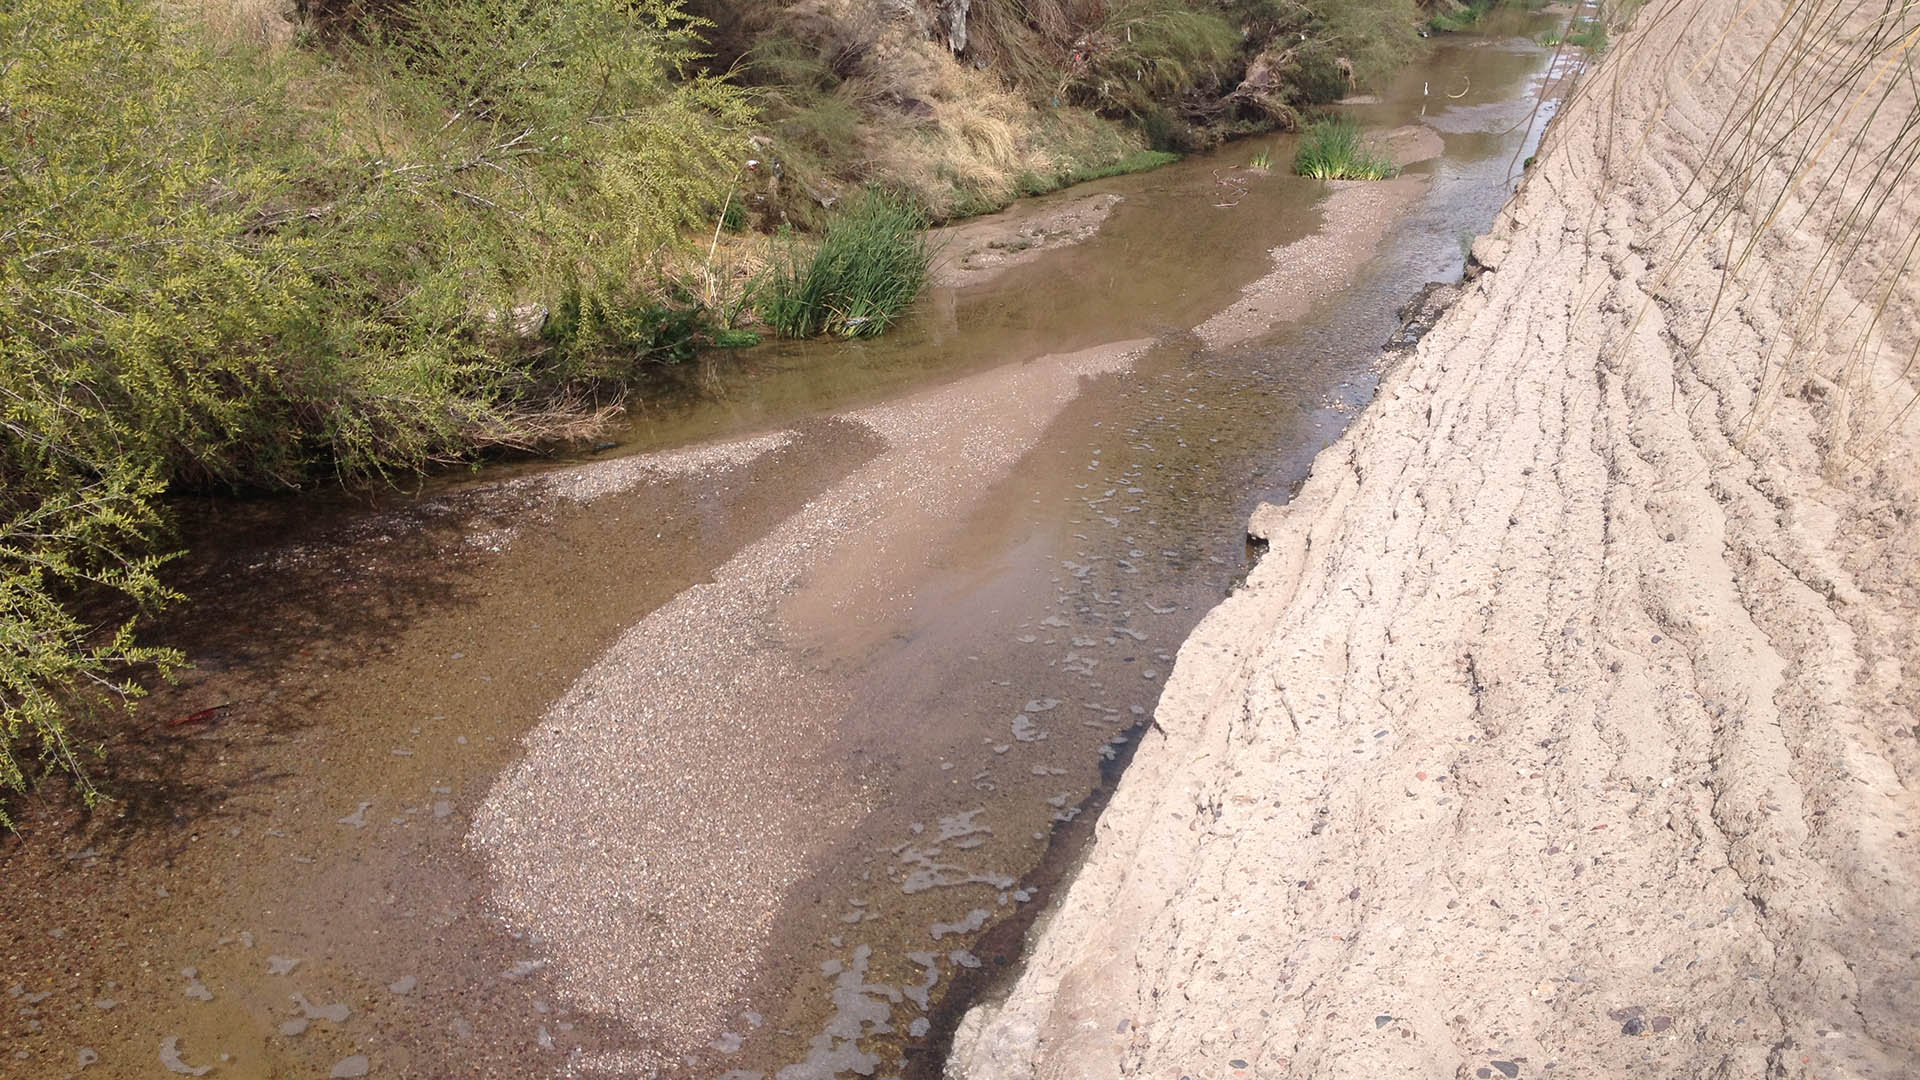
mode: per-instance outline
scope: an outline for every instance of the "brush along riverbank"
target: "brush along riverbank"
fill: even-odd
[[[1907,259],[1918,200],[1906,171],[1912,85],[1879,75],[1910,61],[1911,14],[1872,19],[1840,4],[1649,4],[1563,114],[1524,187],[1474,252],[1488,269],[1402,364],[1290,505],[1258,511],[1252,527],[1272,548],[1241,591],[1214,610],[1183,647],[1149,734],[1098,825],[1093,850],[1003,1000],[968,1017],[948,1066],[959,1077],[1632,1075],[1906,1076],[1920,1070],[1916,988],[1920,673],[1920,438],[1912,379],[1916,294]]]

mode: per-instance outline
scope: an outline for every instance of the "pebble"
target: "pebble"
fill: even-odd
[[[724,1032],[709,1044],[710,1048],[722,1054],[733,1054],[738,1052],[744,1044],[744,1039],[741,1035],[731,1032]]]
[[[159,1060],[168,1071],[179,1075],[202,1076],[213,1070],[211,1065],[195,1066],[188,1066],[182,1058],[179,1048],[180,1035],[169,1035],[163,1039],[159,1049]]]
[[[76,1068],[85,1069],[99,1062],[100,1056],[94,1049],[82,1047],[76,1051]]]
[[[415,976],[409,975],[401,978],[390,984],[388,988],[390,992],[396,995],[403,996],[410,994],[417,988],[418,980]]]
[[[268,955],[268,974],[278,976],[290,974],[301,963],[301,959],[277,955]]]
[[[297,1017],[281,1023],[279,1030],[281,1035],[287,1037],[297,1037],[305,1033],[312,1022],[304,1017]]]
[[[1510,1080],[1518,1076],[1519,1068],[1517,1064],[1511,1061],[1501,1060],[1491,1060],[1490,1065]]]
[[[373,804],[372,802],[361,802],[353,813],[338,819],[336,823],[356,828],[364,828],[366,824],[365,816],[366,812]]]
[[[370,1062],[366,1055],[354,1055],[340,1060],[334,1064],[329,1074],[330,1080],[350,1080],[367,1076],[370,1070]]]

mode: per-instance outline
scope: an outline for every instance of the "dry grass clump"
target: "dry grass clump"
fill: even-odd
[[[300,18],[293,0],[183,0],[182,7],[194,21],[205,28],[213,40],[230,44],[261,47],[274,51],[287,47],[294,39]]]

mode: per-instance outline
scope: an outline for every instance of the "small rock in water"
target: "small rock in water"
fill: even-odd
[[[355,1055],[342,1059],[334,1064],[329,1074],[330,1080],[351,1080],[367,1076],[370,1070],[370,1062],[366,1055]]]
[[[301,963],[301,959],[277,955],[268,955],[268,974],[278,976],[290,974]]]
[[[417,988],[418,980],[416,976],[408,975],[397,980],[389,985],[389,991],[395,995],[404,996],[410,994]]]
[[[280,1035],[287,1037],[297,1037],[304,1034],[309,1028],[311,1021],[303,1016],[283,1021],[279,1027]]]
[[[354,812],[337,820],[338,824],[346,825],[356,828],[364,828],[366,824],[365,816],[366,812],[373,804],[372,802],[361,802]]]
[[[76,1067],[83,1070],[90,1066],[98,1063],[101,1057],[93,1048],[78,1048],[76,1055]]]
[[[189,1066],[184,1062],[179,1047],[180,1035],[169,1035],[164,1038],[159,1049],[159,1059],[163,1066],[171,1073],[190,1076],[204,1076],[212,1070],[211,1065]]]
[[[931,1025],[929,1019],[925,1017],[915,1018],[909,1025],[908,1030],[909,1036],[915,1038],[923,1037],[930,1031]]]
[[[949,954],[949,959],[954,963],[964,968],[972,969],[981,967],[982,963],[977,956],[965,950],[955,950]]]

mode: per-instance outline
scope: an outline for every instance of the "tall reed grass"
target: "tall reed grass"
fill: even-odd
[[[762,305],[762,317],[781,335],[798,338],[829,334],[850,338],[877,336],[916,298],[927,277],[931,254],[922,230],[927,222],[918,211],[898,200],[871,192],[828,226],[818,247],[807,253],[796,245],[788,248],[784,262],[775,265]]]
[[[1314,122],[1303,135],[1295,156],[1294,171],[1300,175],[1321,180],[1380,180],[1395,177],[1399,170],[1392,160],[1367,142],[1355,122],[1345,117],[1331,117]]]

